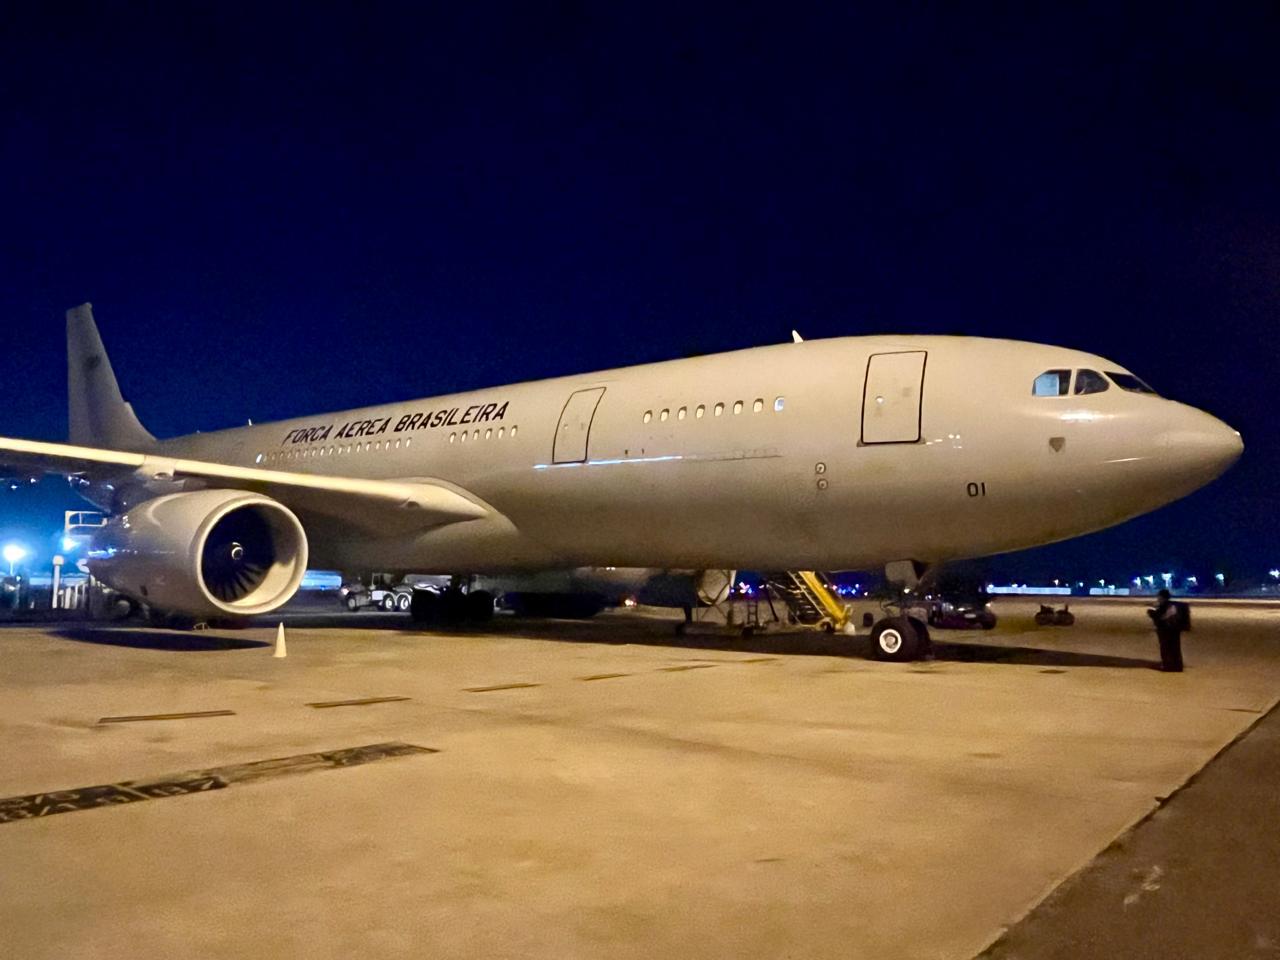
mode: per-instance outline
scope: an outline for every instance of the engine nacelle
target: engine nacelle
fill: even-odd
[[[159,609],[197,615],[249,615],[267,613],[286,603],[299,588],[307,566],[308,549],[305,533],[296,516],[283,505],[263,495],[237,490],[203,490],[165,495],[139,503],[95,533],[88,561],[93,575],[120,592]]]

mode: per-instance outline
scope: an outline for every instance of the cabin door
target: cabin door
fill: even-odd
[[[583,462],[587,459],[589,434],[596,409],[605,391],[604,387],[576,391],[571,394],[563,409],[553,443],[553,464]]]
[[[873,354],[869,359],[864,389],[862,421],[862,444],[897,443],[914,443],[920,441],[923,383],[927,353],[922,351]]]

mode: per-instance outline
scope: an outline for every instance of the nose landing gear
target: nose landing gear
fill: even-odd
[[[871,658],[882,661],[905,662],[922,658],[928,655],[932,649],[928,628],[924,621],[916,617],[900,615],[882,619],[874,624],[871,631]]]
[[[918,588],[926,567],[915,561],[901,560],[886,565],[886,579],[901,590],[899,599],[886,605],[886,609],[897,612],[874,623],[871,630],[870,658],[877,660],[895,662],[905,662],[923,658],[930,655],[933,647],[925,619],[906,613],[912,603],[912,591]]]

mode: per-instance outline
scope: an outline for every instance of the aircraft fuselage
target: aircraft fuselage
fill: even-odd
[[[1202,411],[1109,381],[1101,392],[1075,394],[1071,371],[1124,372],[1123,367],[1088,353],[1021,342],[958,337],[874,336],[793,343],[513,385],[178,438],[161,443],[162,454],[297,472],[386,479],[429,478],[451,484],[493,508],[493,517],[383,538],[328,535],[326,518],[303,516],[315,567],[474,573],[575,566],[680,568],[861,569],[902,558],[933,562],[1025,548],[1097,530],[1158,507],[1207,483],[1233,463],[1242,448],[1238,433]],[[1068,371],[1064,395],[1033,396],[1033,381],[1047,371]]]

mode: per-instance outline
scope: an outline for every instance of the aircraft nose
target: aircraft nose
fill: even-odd
[[[1222,474],[1240,458],[1244,448],[1240,433],[1222,421],[1200,410],[1188,407],[1184,409],[1174,423],[1161,433],[1158,443],[1167,458],[1188,472],[1204,476],[1206,481]]]

